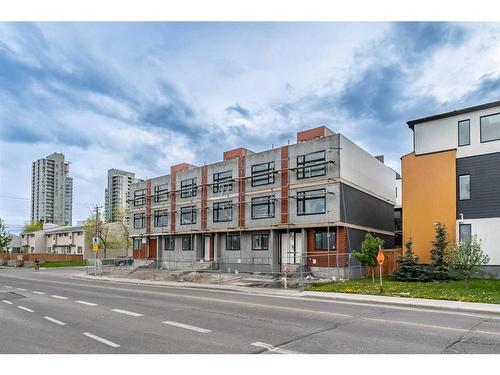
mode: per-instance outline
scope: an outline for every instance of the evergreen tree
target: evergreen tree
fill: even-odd
[[[436,223],[436,232],[435,239],[432,243],[432,247],[430,255],[431,261],[432,274],[433,279],[438,280],[448,280],[451,278],[450,274],[449,269],[446,262],[446,253],[448,246],[448,240],[447,233],[445,225],[440,222]]]
[[[431,277],[430,273],[426,267],[418,263],[418,258],[413,255],[412,246],[412,241],[410,238],[405,244],[406,250],[404,254],[400,255],[398,260],[399,268],[393,272],[391,276],[394,280],[398,281],[402,281],[425,282],[431,281]]]

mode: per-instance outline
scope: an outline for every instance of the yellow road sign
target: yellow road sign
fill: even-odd
[[[92,247],[93,252],[97,252],[98,250],[98,245],[97,244],[93,244]]]

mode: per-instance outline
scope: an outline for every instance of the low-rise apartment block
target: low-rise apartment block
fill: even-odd
[[[223,161],[199,167],[183,163],[172,166],[169,174],[131,185],[130,224],[134,258],[149,258],[174,263],[180,261],[200,260],[219,263],[225,270],[254,271],[267,272],[298,269],[313,270],[325,267],[346,267],[347,258],[334,255],[349,253],[359,248],[366,232],[374,233],[386,240],[386,247],[392,247],[394,236],[395,172],[344,136],[323,126],[297,133],[297,143],[256,153],[243,148],[223,152]]]
[[[476,235],[481,242],[483,251],[487,253],[490,259],[489,265],[484,268],[485,273],[496,277],[500,275],[500,101],[480,105],[410,121],[407,124],[413,132],[414,152],[402,157],[403,219],[403,240],[412,239],[414,250],[422,262],[429,262],[431,242],[434,238],[435,230],[434,224],[438,222],[445,224],[451,241],[461,240],[465,241]]]
[[[81,226],[63,226],[63,227],[52,224],[44,224],[44,228],[41,230],[30,232],[25,232],[21,234],[21,249],[27,253],[46,253],[69,254],[83,254],[84,249],[86,244],[84,232],[84,228]]]

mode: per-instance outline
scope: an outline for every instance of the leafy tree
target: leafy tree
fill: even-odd
[[[446,259],[449,265],[451,271],[459,277],[464,279],[465,287],[467,290],[469,287],[468,281],[480,271],[481,266],[486,264],[490,261],[488,255],[484,254],[478,241],[475,235],[471,240],[465,242],[461,241],[458,243],[451,246],[450,250],[446,256]]]
[[[125,209],[121,207],[116,207],[114,210],[114,215],[116,222],[118,222],[123,232],[123,236],[122,243],[124,250],[124,256],[128,256],[128,249],[131,244],[131,241],[129,235],[129,213],[128,209]]]
[[[426,282],[431,281],[431,276],[429,271],[426,266],[418,263],[418,257],[413,255],[412,246],[412,241],[410,238],[405,245],[406,250],[404,254],[400,255],[398,260],[399,268],[393,272],[391,276],[394,280],[399,281],[403,281]]]
[[[4,223],[2,219],[0,219],[0,251],[3,252],[7,251],[7,247],[10,243],[11,241],[11,237],[9,233],[7,233]]]
[[[25,224],[23,228],[23,232],[32,232],[40,230],[44,229],[43,228],[43,222],[39,221],[33,221],[35,222]]]
[[[376,257],[380,248],[383,248],[384,242],[381,238],[375,237],[368,233],[367,233],[362,243],[361,251],[357,252],[353,252],[354,258],[366,266],[371,267],[372,281],[375,282],[375,273],[374,271],[378,264]]]
[[[445,225],[439,222],[437,222],[435,230],[436,232],[434,241],[432,241],[432,246],[430,254],[431,262],[432,275],[433,279],[438,280],[449,280],[451,277],[446,261],[446,254],[448,247],[449,242]]]
[[[107,258],[107,249],[111,248],[115,248],[119,246],[120,242],[112,232],[110,229],[110,226],[105,224],[101,216],[92,215],[85,221],[84,226],[85,233],[87,238],[97,237],[99,240],[99,247],[103,249],[104,258]]]

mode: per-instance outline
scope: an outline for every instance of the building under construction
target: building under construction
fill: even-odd
[[[297,143],[256,153],[244,148],[223,152],[223,161],[200,167],[183,163],[171,166],[169,175],[149,179],[131,185],[130,234],[133,239],[133,254],[135,259],[154,259],[170,266],[189,262],[216,266],[227,271],[253,272],[312,271],[346,267],[347,255],[359,248],[367,231],[385,239],[386,248],[392,247],[394,239],[394,216],[396,173],[383,163],[383,158],[372,156],[347,138],[323,126],[297,133]]]

